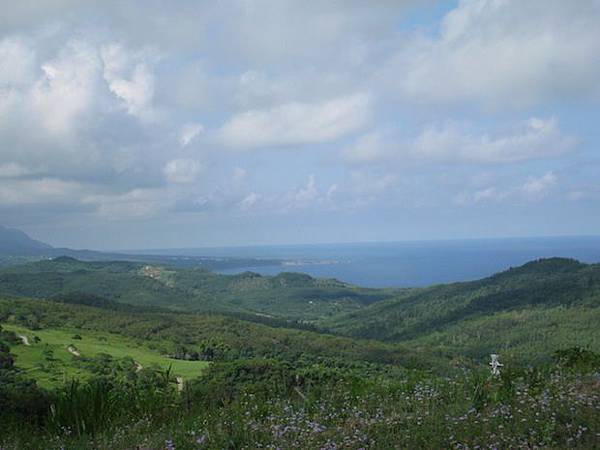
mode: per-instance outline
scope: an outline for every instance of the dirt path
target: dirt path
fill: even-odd
[[[25,346],[29,346],[31,345],[27,336],[23,335],[18,335],[22,342]]]
[[[77,357],[81,357],[81,353],[72,346],[68,346],[67,349],[71,354]]]

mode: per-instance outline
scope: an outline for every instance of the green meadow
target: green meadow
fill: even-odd
[[[96,358],[102,354],[109,355],[115,359],[131,359],[132,365],[142,368],[159,368],[164,371],[170,368],[172,375],[187,380],[199,377],[210,363],[203,361],[189,361],[170,358],[158,349],[152,349],[138,340],[115,334],[77,329],[51,329],[33,330],[15,325],[3,324],[5,330],[27,338],[29,345],[18,345],[13,347],[12,352],[15,357],[15,366],[24,371],[42,387],[50,388],[59,386],[73,379],[89,379],[94,374],[82,363],[87,358]],[[77,356],[68,351],[70,346],[82,356]],[[75,335],[82,339],[74,338]]]

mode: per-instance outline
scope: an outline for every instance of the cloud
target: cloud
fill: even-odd
[[[96,100],[96,88],[99,78],[101,63],[95,50],[85,42],[77,41],[72,41],[63,48],[57,57],[44,63],[41,67],[43,74],[36,82],[29,93],[29,101],[34,114],[40,119],[46,130],[53,134],[64,135],[72,134],[81,116],[88,111]]]
[[[294,208],[303,208],[309,205],[316,200],[319,196],[319,192],[316,186],[315,177],[314,175],[310,175],[307,182],[306,186],[299,189],[298,191],[294,193],[291,204],[290,206]]]
[[[500,190],[495,187],[488,187],[488,188],[477,190],[471,193],[467,192],[462,192],[454,196],[453,201],[455,204],[463,206],[482,203],[495,203],[503,201],[508,197],[508,193]]]
[[[86,188],[81,183],[64,181],[59,179],[51,178],[42,178],[38,179],[12,180],[4,180],[0,181],[0,206],[34,205],[61,204],[66,204],[79,203],[80,196],[86,192]]]
[[[190,184],[195,182],[202,169],[201,164],[197,161],[190,159],[177,159],[169,161],[165,166],[164,171],[165,176],[169,182],[180,184]]]
[[[531,177],[523,184],[522,189],[526,196],[533,199],[543,198],[548,192],[557,182],[557,176],[552,172],[548,172],[540,177]]]
[[[251,110],[234,116],[225,123],[220,131],[221,140],[228,146],[243,148],[251,148],[284,145],[293,145],[329,142],[362,128],[369,119],[370,113],[368,96],[363,94],[352,95],[316,103],[294,102],[263,110]]]
[[[343,149],[341,155],[348,162],[356,164],[374,164],[395,161],[399,163],[504,164],[555,157],[573,150],[577,143],[577,139],[565,135],[560,131],[557,119],[552,117],[543,119],[533,117],[507,131],[499,133],[473,132],[468,127],[449,122],[441,126],[430,125],[425,127],[417,136],[407,139],[400,136],[397,131],[375,131],[362,136],[353,144]]]
[[[323,190],[318,187],[315,175],[308,175],[305,185],[285,191],[275,192],[267,192],[261,193],[253,191],[244,195],[237,201],[229,204],[236,207],[240,210],[247,213],[257,213],[286,214],[299,211],[331,209],[335,206],[335,197],[339,187],[335,184],[330,185],[327,189]]]
[[[51,221],[101,226],[104,220],[122,219],[184,222],[178,213],[206,215],[206,223],[230,227],[236,214],[307,216],[369,207],[380,212],[402,207],[443,204],[457,191],[466,205],[501,205],[545,199],[557,202],[573,198],[597,198],[596,173],[590,163],[598,143],[593,131],[594,108],[600,96],[598,1],[567,2],[556,0],[475,0],[446,3],[384,0],[375,6],[354,0],[319,2],[248,0],[167,3],[159,0],[116,2],[76,2],[72,0],[22,1],[8,7],[0,19],[0,202],[5,220],[14,224]],[[276,152],[230,151],[302,146],[302,151]],[[280,216],[282,236],[298,226]],[[492,175],[478,182],[466,181],[482,170]],[[59,218],[42,212],[44,204],[62,212]],[[349,226],[367,224],[364,214],[348,221]],[[581,176],[569,171],[566,165],[587,167]]]
[[[102,48],[100,53],[104,64],[103,75],[112,93],[121,100],[123,105],[129,114],[144,119],[151,119],[154,112],[152,108],[152,102],[154,94],[154,77],[149,66],[149,61],[142,55],[129,55],[119,44],[112,44]]]
[[[419,102],[479,102],[491,106],[523,106],[554,99],[598,97],[600,93],[600,60],[596,57],[600,52],[600,3],[594,0],[567,2],[560,0],[536,0],[524,2],[517,0],[461,0],[457,6],[444,17],[437,33],[427,34],[417,33],[403,43],[382,71],[381,80],[388,86],[395,89],[404,97]]]
[[[203,125],[199,123],[186,123],[182,128],[180,133],[179,142],[181,147],[185,147],[189,145],[194,139],[204,131]]]
[[[26,38],[8,37],[0,42],[0,53],[6,57],[0,64],[0,135],[2,164],[8,167],[20,167],[19,172],[43,177],[82,182],[86,180],[112,188],[129,189],[162,181],[161,168],[166,162],[161,150],[176,143],[171,141],[174,135],[164,128],[168,123],[149,122],[145,119],[157,117],[150,96],[137,96],[135,86],[139,71],[146,71],[152,61],[152,52],[141,49],[126,52],[123,46],[60,36],[47,49],[42,38],[34,35]],[[119,86],[121,80],[133,83]]]
[[[446,162],[461,162],[491,164],[503,164],[550,157],[560,155],[575,148],[576,141],[572,138],[564,136],[560,133],[556,118],[541,119],[537,118],[531,118],[515,129],[506,133],[495,135],[485,134],[475,135],[462,131],[459,127],[449,124],[441,128],[431,127],[426,128],[414,142],[414,155],[417,159]]]
[[[466,206],[478,204],[484,204],[499,203],[510,200],[512,202],[525,200],[529,202],[538,201],[544,199],[557,184],[558,178],[554,172],[550,171],[540,176],[529,176],[524,183],[517,185],[513,183],[506,187],[491,186],[471,192],[467,191],[463,191],[455,195],[452,203],[462,206]]]
[[[252,210],[262,198],[262,196],[261,195],[254,192],[251,192],[251,193],[244,197],[239,203],[239,207],[243,210],[245,211]]]
[[[161,211],[168,210],[174,203],[173,193],[162,189],[134,189],[128,192],[117,194],[93,194],[83,197],[81,201],[83,204],[92,206],[96,215],[109,220],[120,220],[143,219],[153,217]]]

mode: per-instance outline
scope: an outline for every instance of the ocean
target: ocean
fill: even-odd
[[[193,256],[237,257],[286,260],[283,265],[270,266],[242,267],[220,271],[220,273],[229,274],[251,271],[266,275],[274,275],[284,271],[306,273],[316,277],[335,278],[342,281],[366,287],[413,287],[478,279],[536,259],[556,256],[574,258],[587,263],[600,262],[600,237],[560,237],[426,241],[303,245],[207,248],[179,250],[160,250],[165,253]]]

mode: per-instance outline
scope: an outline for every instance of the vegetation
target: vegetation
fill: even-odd
[[[277,318],[306,321],[356,309],[373,302],[390,297],[397,291],[358,288],[335,280],[319,280],[303,274],[283,273],[274,277],[265,277],[249,272],[231,276],[220,275],[203,269],[186,269],[127,262],[85,262],[65,257],[0,269],[0,296],[51,298],[85,294],[110,301],[134,305],[153,306],[188,312],[222,312],[251,314],[256,317]]]
[[[395,376],[373,375],[366,377],[361,369],[341,371],[320,366],[299,368],[272,360],[240,361],[214,364],[201,380],[191,383],[179,394],[166,373],[156,373],[122,378],[107,376],[84,383],[71,383],[45,400],[52,405],[39,419],[42,426],[27,425],[12,429],[1,444],[7,448],[94,448],[98,449],[165,448],[189,449],[206,448],[368,448],[379,449],[402,448],[473,448],[477,447],[518,448],[558,448],[575,447],[592,448],[597,446],[600,402],[593,373],[598,367],[555,366],[524,370],[506,370],[499,378],[478,370],[467,370],[448,378],[410,371]]]
[[[427,358],[426,354],[416,356],[402,345],[322,334],[304,330],[271,327],[227,316],[212,314],[181,314],[166,312],[124,311],[27,299],[0,300],[0,321],[7,327],[23,327],[40,336],[45,336],[44,330],[51,330],[51,336],[61,336],[63,347],[71,343],[75,330],[83,336],[91,332],[96,339],[110,332],[110,343],[118,346],[144,345],[165,355],[174,355],[180,346],[202,354],[202,359],[231,361],[241,358],[276,358],[294,362],[303,357],[313,359],[331,358],[372,363],[391,364],[417,368],[433,367],[436,363],[435,357]],[[77,341],[76,346],[84,346],[85,337],[81,342]],[[136,341],[122,340],[129,337]]]
[[[570,321],[561,319],[563,315],[576,321],[579,335],[575,339],[588,338],[587,344],[598,346],[594,323],[600,304],[600,265],[589,265],[562,258],[554,258],[532,262],[479,281],[433,286],[428,288],[407,290],[397,297],[379,302],[362,309],[359,313],[349,313],[321,321],[320,325],[341,334],[398,342],[403,341],[451,342],[469,346],[472,356],[487,354],[490,346],[480,346],[481,352],[472,351],[481,342],[504,349],[519,345],[519,339],[543,343],[547,336],[552,336],[555,345],[560,343],[556,339],[567,339],[563,344],[576,344],[568,341],[568,332],[575,328]],[[536,321],[535,327],[530,326],[528,319]]]
[[[313,448],[317,449],[464,448],[594,448],[600,446],[600,396],[598,392],[600,365],[600,267],[562,259],[541,260],[474,282],[401,290],[362,289],[332,280],[318,280],[297,273],[265,278],[251,273],[225,277],[207,271],[123,262],[84,262],[62,258],[2,269],[0,277],[0,417],[0,448],[5,449],[170,449]],[[492,375],[488,365],[490,353],[499,353],[503,365],[499,375]]]

